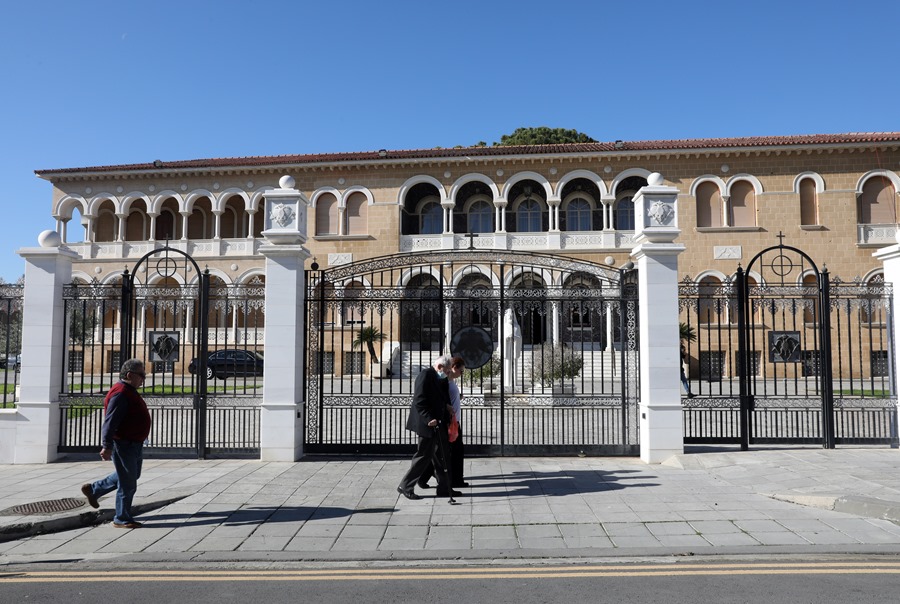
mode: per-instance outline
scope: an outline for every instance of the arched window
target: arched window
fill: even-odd
[[[111,202],[104,202],[97,214],[95,221],[95,236],[94,241],[99,242],[109,242],[116,241],[118,236],[118,218],[115,214]]]
[[[315,217],[316,223],[316,235],[336,235],[338,232],[338,203],[336,197],[330,193],[323,193],[316,201],[316,212]]]
[[[803,298],[804,310],[803,308],[804,319],[804,323],[813,324],[817,323],[816,308],[818,301],[818,288],[817,279],[815,274],[808,274],[803,277],[802,286],[809,292]]]
[[[367,233],[367,209],[368,199],[363,193],[357,192],[350,195],[347,201],[345,213],[346,225],[345,234],[350,235],[363,235]]]
[[[699,292],[698,323],[706,324],[727,323],[727,311],[726,306],[719,294],[722,283],[719,278],[712,276],[706,276],[701,279],[699,283]]]
[[[494,232],[493,220],[494,214],[492,207],[487,201],[480,200],[474,202],[470,207],[468,211],[468,232],[473,233],[490,233]]]
[[[739,227],[756,226],[756,209],[755,192],[752,183],[743,180],[735,183],[732,188],[729,203],[730,220],[728,225]]]
[[[156,228],[155,239],[158,241],[163,241],[176,239],[176,228],[175,230],[176,220],[175,213],[169,208],[163,210],[157,218],[155,224]]]
[[[362,304],[362,300],[365,289],[361,283],[354,281],[345,287],[344,292],[343,319],[345,324],[355,324],[364,322],[364,313]]]
[[[897,222],[895,207],[895,201],[896,193],[890,181],[883,177],[872,177],[867,180],[862,188],[862,192],[859,197],[858,224],[891,224]]]
[[[132,206],[126,219],[125,230],[125,241],[145,241],[149,239],[149,221],[143,209],[144,205],[142,201],[136,201]]]
[[[722,227],[722,203],[721,194],[718,186],[712,182],[703,182],[697,187],[696,196],[697,227]]]
[[[799,186],[801,225],[819,225],[816,183],[812,178],[805,178],[800,181]]]
[[[614,209],[614,224],[616,230],[627,231],[633,231],[635,227],[634,207],[632,194],[629,194],[617,200]]]
[[[528,198],[521,202],[517,208],[516,213],[516,232],[541,232],[541,207],[539,203],[533,199]]]
[[[443,231],[443,209],[437,202],[429,201],[422,206],[420,213],[420,234],[441,234]]]
[[[586,231],[591,230],[591,207],[589,202],[582,198],[574,198],[567,204],[565,218],[567,231]]]

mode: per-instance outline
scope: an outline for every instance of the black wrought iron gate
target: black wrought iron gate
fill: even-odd
[[[880,280],[845,282],[833,278],[802,251],[782,243],[759,252],[744,269],[739,266],[732,279],[705,278],[696,283],[687,280],[681,285],[682,341],[687,350],[692,389],[697,397],[684,400],[685,443],[735,443],[746,449],[752,444],[819,444],[829,449],[838,444],[897,444],[896,394],[893,390],[892,300],[889,285]]]
[[[468,453],[479,454],[638,454],[638,376],[637,287],[632,274],[607,266],[542,254],[474,250],[388,256],[321,270],[316,265],[307,273],[306,392],[306,451],[310,453],[358,453],[381,454],[406,452],[416,439],[405,427],[415,376],[444,352],[460,353],[467,360],[467,370],[459,383],[463,398],[462,423]]]
[[[103,394],[118,380],[118,371],[124,359],[138,358],[145,362],[147,377],[141,392],[151,411],[154,426],[145,448],[148,455],[253,457],[259,454],[259,400],[262,386],[262,363],[256,347],[262,345],[263,287],[212,285],[209,271],[203,271],[187,253],[167,245],[149,252],[113,283],[72,283],[63,293],[67,316],[66,327],[65,389],[61,403],[60,452],[94,451],[99,441]],[[241,371],[252,365],[239,365],[239,355],[258,361],[258,371]],[[228,358],[226,363],[208,368],[209,361]],[[213,388],[210,381],[214,377],[219,379]]]

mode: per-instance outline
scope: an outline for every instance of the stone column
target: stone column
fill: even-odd
[[[893,331],[889,336],[893,342],[892,352],[894,356],[893,363],[894,368],[900,367],[897,363],[900,358],[898,351],[900,347],[900,323],[897,319],[897,312],[900,307],[900,244],[895,244],[877,251],[872,255],[883,263],[884,273],[884,281],[893,285],[892,294],[893,316],[889,323]],[[894,382],[891,386],[894,395],[900,391],[900,372],[896,371],[893,376]],[[898,424],[895,428],[900,435],[900,402],[898,402]],[[896,236],[900,242],[900,230]]]
[[[59,413],[59,396],[62,389],[65,314],[63,300],[63,286],[71,282],[73,262],[80,258],[78,254],[61,245],[61,239],[55,231],[43,231],[37,239],[41,247],[19,249],[17,253],[25,260],[25,287],[23,305],[21,378],[20,398],[16,408],[14,460],[1,460],[10,463],[46,463],[58,458],[60,420]]]
[[[304,263],[311,255],[303,245],[307,238],[307,216],[309,201],[296,189],[294,178],[284,175],[279,181],[279,188],[265,192],[263,216],[265,244],[260,246],[259,253],[265,257],[266,275],[265,300],[265,362],[263,401],[261,411],[261,461],[295,461],[303,457],[304,401],[302,370],[304,359],[305,310],[303,302],[305,287]]]
[[[661,174],[654,173],[648,176],[648,185],[642,188],[634,198],[635,210],[636,247],[630,253],[637,266],[639,283],[640,369],[641,386],[640,415],[640,447],[642,460],[649,464],[661,463],[676,454],[683,453],[682,411],[680,402],[678,300],[678,256],[686,247],[673,242],[680,232],[677,223],[677,188],[663,185]]]

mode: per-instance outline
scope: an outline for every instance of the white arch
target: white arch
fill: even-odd
[[[330,194],[334,195],[336,201],[340,204],[341,202],[341,194],[339,190],[333,187],[328,186],[318,189],[312,194],[310,202],[310,207],[314,209],[317,207],[318,199],[325,194]]]
[[[87,214],[88,209],[88,205],[83,197],[75,195],[66,195],[58,202],[52,216],[57,219],[73,219],[73,210],[78,209],[82,215]]]
[[[495,183],[487,176],[481,173],[468,173],[458,178],[450,187],[449,198],[455,202],[460,189],[466,184],[473,182],[479,182],[486,185],[492,193],[493,198],[489,201],[493,204],[493,200],[499,198],[500,194],[499,189]]]
[[[86,284],[90,284],[93,279],[88,273],[78,270],[72,270],[71,281],[73,283],[77,280],[83,281]]]
[[[266,185],[259,188],[251,194],[249,204],[247,208],[248,212],[253,212],[258,211],[260,202],[263,199],[264,193],[276,189],[272,186]],[[301,198],[305,200],[305,196]]]
[[[601,197],[608,195],[609,193],[605,183],[600,176],[593,172],[588,170],[579,169],[568,173],[558,182],[555,193],[558,199],[566,185],[573,180],[578,179],[583,179],[588,180],[597,186]]]
[[[95,216],[99,207],[106,201],[111,201],[113,205],[113,213],[115,214],[119,212],[120,203],[118,197],[109,193],[103,192],[92,197],[88,204],[88,215]]]
[[[227,287],[233,285],[233,282],[230,276],[226,274],[223,270],[217,268],[211,267],[206,267],[211,277],[217,277],[221,279]],[[199,275],[194,274],[189,281],[189,285],[195,285],[199,283]]]
[[[744,173],[740,174],[736,174],[729,179],[726,185],[726,194],[730,196],[734,184],[741,181],[745,181],[749,182],[753,185],[756,195],[761,195],[764,191],[761,182],[753,175]]]
[[[439,267],[429,266],[422,270],[422,267],[407,268],[400,275],[397,282],[397,287],[405,287],[412,278],[422,274],[431,275],[440,284],[444,284],[444,281],[442,273],[439,269]]]
[[[121,214],[128,214],[131,206],[134,201],[139,200],[145,201],[144,202],[146,210],[149,211],[150,205],[150,198],[145,193],[137,191],[133,191],[124,196],[121,201]]]
[[[123,275],[122,271],[115,271],[105,275],[101,281],[101,285],[112,285],[113,283],[122,279]]]
[[[206,197],[209,201],[211,210],[216,208],[216,198],[211,192],[205,189],[196,189],[189,193],[185,200],[184,206],[185,211],[189,212],[193,211],[193,205],[199,198]]]
[[[884,271],[883,267],[878,267],[868,271],[862,278],[862,283],[867,284],[873,278],[877,276],[884,278]]]
[[[617,189],[622,182],[628,178],[635,176],[644,178],[646,180],[652,172],[649,170],[641,168],[630,168],[621,172],[614,178],[610,187],[610,194],[615,195],[617,194]]]
[[[690,187],[689,192],[691,196],[696,197],[697,190],[702,183],[710,182],[714,183],[717,187],[721,196],[725,196],[726,187],[724,181],[718,176],[711,174],[705,174],[694,179]]]
[[[220,192],[214,200],[214,209],[224,210],[225,204],[227,200],[236,195],[240,197],[244,202],[244,207],[245,211],[249,208],[250,198],[246,191],[243,190],[236,187],[231,187]]]
[[[525,180],[532,180],[539,183],[545,192],[546,200],[556,199],[553,193],[552,188],[548,180],[541,174],[531,171],[516,172],[505,184],[502,191],[502,198],[508,199],[509,192],[515,184]]]
[[[495,288],[499,287],[499,280],[496,274],[485,265],[479,264],[469,264],[457,270],[451,278],[451,283],[453,287],[458,287],[463,278],[473,274],[485,277],[492,285]]]
[[[440,202],[446,201],[448,199],[443,185],[438,180],[431,176],[427,175],[417,175],[407,180],[401,186],[398,194],[397,205],[403,206],[404,201],[411,188],[418,184],[427,183],[433,185],[439,192]]]
[[[694,279],[694,282],[698,284],[706,277],[714,277],[718,279],[720,283],[724,284],[730,281],[731,277],[722,272],[718,270],[713,269],[709,269],[698,273]]]
[[[370,281],[366,276],[356,275],[343,280],[334,282],[335,290],[338,291],[344,291],[350,286],[355,283],[359,283],[364,290],[372,290],[372,285]]]
[[[184,199],[180,194],[172,190],[165,190],[156,195],[153,199],[151,205],[152,206],[149,213],[158,215],[161,211],[162,206],[165,201],[170,198],[174,198],[178,205],[178,213],[184,210]]]
[[[353,186],[344,191],[343,195],[338,197],[339,203],[339,207],[346,207],[346,203],[350,196],[355,193],[363,193],[367,200],[367,205],[374,205],[374,197],[369,189],[363,186]]]
[[[235,279],[235,284],[242,285],[248,284],[250,280],[257,276],[262,277],[264,280],[266,276],[265,269],[260,267],[255,267],[246,270],[237,277]]]
[[[900,195],[900,176],[891,171],[885,170],[871,170],[863,175],[859,180],[857,184],[856,191],[857,194],[862,194],[864,185],[870,178],[879,177],[887,178],[893,185],[896,194]]]
[[[505,275],[505,282],[502,286],[508,289],[511,287],[513,281],[517,278],[525,274],[533,274],[539,276],[543,282],[544,289],[553,285],[553,280],[551,272],[545,268],[520,266],[515,268]]]
[[[157,272],[150,273],[147,271],[145,283],[147,285],[153,285],[161,281],[165,278],[169,277],[175,280],[180,285],[184,286],[186,283],[184,276],[178,271],[171,275],[166,275],[165,277]]]
[[[821,175],[812,171],[808,171],[800,173],[796,176],[793,182],[793,192],[799,195],[799,187],[802,180],[806,178],[810,178],[816,183],[816,192],[821,193],[825,191],[825,182]]]

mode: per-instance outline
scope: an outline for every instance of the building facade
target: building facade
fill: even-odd
[[[307,245],[314,263],[323,269],[386,255],[468,249],[556,254],[618,267],[626,263],[635,244],[634,197],[653,172],[663,174],[665,185],[677,188],[679,242],[687,248],[679,259],[680,278],[710,289],[726,283],[761,250],[780,242],[801,249],[840,280],[870,282],[881,279],[881,263],[872,256],[876,249],[896,243],[900,160],[900,132],[750,138],[596,143],[519,147],[486,147],[198,160],[36,171],[53,185],[52,213],[65,245],[80,255],[72,276],[82,283],[116,284],[122,270],[164,242],[186,252],[211,271],[214,285],[226,288],[265,284],[262,198],[287,173],[310,203]],[[617,344],[613,316],[598,325],[575,315],[522,320],[524,345],[560,340],[561,326],[586,328],[591,345],[603,350]],[[237,306],[216,315],[212,324],[221,347],[243,342],[249,321]],[[329,328],[347,351],[362,322],[350,304],[328,317]],[[545,283],[540,274],[520,274],[507,285],[514,288],[591,287],[590,282]],[[340,375],[365,370],[362,351],[331,359],[330,370]],[[699,309],[696,325],[735,323],[727,307]],[[197,277],[160,274],[151,269],[138,280],[165,289]],[[410,337],[419,342],[440,341],[443,319],[439,316]],[[717,352],[703,361],[695,354],[690,371],[696,375],[729,369],[710,367]],[[401,287],[424,288],[434,277],[409,274]],[[371,286],[363,281],[348,280],[339,296]],[[113,330],[117,319],[113,310],[103,320]],[[815,283],[815,274],[797,275],[801,283]],[[404,336],[388,333],[388,343]],[[265,326],[261,317],[253,327]]]

